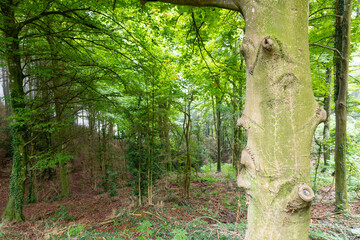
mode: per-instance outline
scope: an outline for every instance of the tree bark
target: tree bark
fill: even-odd
[[[221,101],[217,95],[215,96],[216,102],[216,128],[217,146],[217,172],[221,172],[221,114],[220,109]]]
[[[0,13],[5,21],[7,22],[4,27],[4,33],[7,40],[5,51],[6,60],[9,72],[10,102],[13,113],[13,122],[11,126],[11,130],[13,139],[13,164],[10,183],[10,195],[4,212],[2,218],[5,221],[24,221],[23,208],[26,174],[28,159],[27,145],[28,133],[27,125],[22,116],[24,110],[26,106],[23,85],[24,76],[22,72],[19,39],[19,30],[15,21],[15,14],[14,10],[15,6],[12,1],[6,1],[1,3],[0,4]]]
[[[322,171],[324,172],[328,166],[329,165],[331,149],[330,150],[328,139],[329,141],[330,135],[330,124],[331,104],[331,84],[332,68],[327,68],[326,72],[327,78],[327,82],[329,86],[328,90],[328,94],[329,95],[324,98],[324,109],[327,113],[327,117],[324,123],[323,136],[323,149],[324,167]]]
[[[11,111],[11,107],[9,101],[10,97],[9,80],[9,74],[8,69],[6,63],[5,61],[5,66],[2,67],[2,76],[3,84],[2,82],[3,92],[4,100],[6,113],[5,114],[6,117],[9,116],[9,115]]]
[[[192,93],[187,92],[189,93],[184,97],[186,98],[185,105],[184,114],[183,131],[186,147],[186,156],[184,174],[185,175],[184,180],[184,194],[185,198],[190,198],[190,194],[191,166],[190,146],[191,134],[192,130],[191,109],[191,104],[193,100],[193,96]]]
[[[336,56],[335,59],[335,91],[336,103],[335,107],[336,121],[335,154],[335,181],[336,203],[336,211],[343,211],[348,209],[347,200],[346,164],[346,144],[347,114],[347,98],[348,78],[349,68],[350,46],[350,31],[352,7],[352,0],[337,0],[337,15],[343,16],[337,19],[336,26],[335,41],[335,48],[341,52],[342,57]]]
[[[236,176],[238,176],[240,172],[241,159],[240,158],[240,152],[242,148],[243,139],[242,138],[242,129],[237,126],[237,121],[239,117],[240,112],[243,108],[243,101],[241,100],[243,93],[243,89],[242,85],[243,81],[240,77],[237,82],[235,78],[233,81],[233,97],[232,101],[233,111],[233,159],[233,165],[235,168],[236,172]],[[241,60],[240,67],[240,72],[243,67],[243,60]]]
[[[326,114],[316,102],[313,96],[310,70],[307,26],[308,6],[306,0],[299,1],[293,0],[284,2],[272,0],[254,2],[248,5],[248,9],[245,13],[246,27],[246,36],[244,37],[242,51],[245,57],[247,70],[247,78],[246,99],[244,112],[238,123],[247,131],[248,143],[242,154],[241,161],[244,167],[238,178],[238,185],[246,189],[249,201],[247,239],[308,239],[308,233],[311,202],[314,196],[310,184],[310,150],[312,135],[317,125],[326,118]]]
[[[238,104],[235,97],[234,96],[232,101],[233,109],[233,145],[232,149],[233,167],[234,167],[236,172],[236,175],[237,177],[240,171],[240,164],[239,151],[240,153],[239,144],[239,136],[240,134],[239,127],[236,125],[238,117],[237,110],[237,104]],[[233,90],[234,95],[235,93],[235,85],[234,83]]]

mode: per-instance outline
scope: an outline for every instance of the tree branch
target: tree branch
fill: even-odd
[[[310,17],[319,12],[320,11],[327,9],[336,9],[333,7],[323,7],[325,8],[321,8],[310,14],[309,17]]]
[[[308,20],[311,21],[312,21],[326,17],[338,17],[338,18],[342,17],[342,16],[334,14],[328,14],[326,15],[322,15],[322,16],[310,19]]]
[[[90,10],[89,8],[84,8],[82,9],[72,9],[61,11],[53,11],[43,12],[38,15],[24,21],[19,24],[19,29],[23,28],[24,26],[33,22],[40,19],[41,18],[45,16],[54,15],[61,15],[66,16],[67,13]]]
[[[334,48],[324,45],[312,43],[313,44],[309,44],[309,46],[315,46],[320,47],[331,50],[335,52],[342,58],[343,58],[341,53],[338,49]]]
[[[243,0],[140,0],[143,5],[147,3],[148,2],[164,2],[179,5],[189,6],[202,7],[216,7],[221,8],[242,12],[242,8],[241,10]]]

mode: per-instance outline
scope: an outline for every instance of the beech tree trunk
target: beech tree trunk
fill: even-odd
[[[346,170],[346,144],[347,114],[347,96],[348,80],[349,68],[350,46],[350,31],[352,7],[352,0],[337,0],[337,15],[343,16],[337,19],[336,26],[335,41],[335,49],[336,47],[343,56],[335,56],[335,93],[336,103],[335,107],[336,121],[335,154],[335,181],[336,203],[336,211],[342,211],[347,209],[347,193]]]
[[[244,166],[238,178],[238,185],[246,189],[249,201],[248,214],[248,227],[245,239],[308,239],[308,233],[311,202],[314,196],[310,184],[310,150],[313,133],[317,125],[326,118],[326,114],[316,102],[313,96],[310,74],[308,39],[308,2],[304,0],[295,0],[283,1],[269,0],[255,2],[246,4],[245,12],[246,32],[243,42],[242,52],[245,56],[247,72],[247,83],[245,107],[244,112],[238,123],[247,131],[248,139],[247,145],[242,153],[241,162]]]

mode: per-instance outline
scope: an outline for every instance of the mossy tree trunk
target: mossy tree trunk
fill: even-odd
[[[0,13],[6,23],[3,30],[6,41],[5,53],[9,74],[10,99],[10,103],[13,113],[13,121],[11,124],[11,131],[13,139],[12,148],[13,146],[13,164],[10,183],[10,195],[4,212],[2,218],[5,221],[24,221],[23,208],[27,165],[28,161],[27,145],[28,131],[26,122],[26,118],[23,114],[26,105],[25,100],[25,96],[23,86],[23,82],[24,76],[22,72],[19,39],[19,35],[20,29],[15,21],[15,14],[14,9],[16,5],[11,1],[0,2]]]
[[[254,1],[240,0],[162,0],[181,5],[204,6],[214,6],[242,12],[246,23],[246,34],[243,40],[242,52],[246,60],[247,78],[246,99],[244,113],[237,123],[247,130],[248,140],[247,145],[242,154],[241,161],[243,167],[238,179],[239,186],[245,188],[248,196],[248,222],[246,239],[290,239],[303,240],[308,239],[308,232],[310,220],[310,208],[314,194],[310,186],[310,152],[312,136],[317,125],[326,118],[326,114],[316,102],[313,95],[310,71],[308,32],[308,0],[302,0],[258,0]]]
[[[335,107],[336,121],[335,154],[335,181],[336,203],[336,211],[342,211],[347,209],[347,193],[346,170],[346,144],[347,114],[347,96],[348,80],[349,68],[350,46],[350,31],[352,7],[352,0],[337,0],[337,15],[343,16],[341,18],[337,18],[335,38],[335,47],[343,56],[335,56],[335,97],[336,103]]]

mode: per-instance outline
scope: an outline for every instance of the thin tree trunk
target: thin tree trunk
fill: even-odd
[[[348,209],[347,198],[346,161],[346,144],[347,114],[347,99],[348,77],[349,68],[350,46],[350,31],[352,7],[352,0],[337,0],[337,15],[343,16],[337,20],[335,39],[335,47],[342,53],[342,57],[336,56],[335,59],[335,71],[336,75],[335,84],[336,103],[335,107],[336,121],[335,154],[335,181],[336,203],[336,211],[343,211]]]
[[[216,123],[217,127],[216,128],[217,146],[217,172],[221,172],[221,113],[219,108],[221,104],[221,102],[218,98],[220,97],[216,96]]]
[[[240,154],[239,141],[240,129],[236,124],[238,117],[239,119],[238,112],[238,105],[239,103],[237,97],[236,98],[237,92],[236,94],[237,87],[235,81],[233,84],[233,97],[232,101],[233,111],[233,165],[235,169],[236,173],[236,175],[237,177],[240,171],[240,157],[239,159]]]
[[[190,141],[191,133],[192,129],[191,124],[191,103],[193,99],[192,93],[188,93],[186,97],[187,99],[186,103],[185,104],[184,114],[183,131],[186,147],[186,157],[184,173],[185,173],[184,184],[184,194],[185,198],[190,198],[190,184],[191,170]]]
[[[93,137],[94,129],[93,131],[94,125],[94,119],[92,110],[89,107],[88,115],[89,129],[88,138],[88,142],[89,150],[88,148],[89,154],[89,164],[90,184],[91,190],[94,190],[95,188],[94,168],[94,161],[92,149],[93,149]]]
[[[233,97],[232,101],[233,109],[233,166],[235,167],[236,175],[237,176],[239,175],[241,167],[241,163],[240,152],[242,148],[242,128],[237,127],[237,119],[239,118],[239,114],[243,107],[243,103],[241,99],[243,94],[242,81],[239,77],[239,81],[233,80]],[[240,72],[243,67],[243,60],[241,60],[240,67]],[[236,54],[235,50],[234,49],[234,54]]]
[[[323,139],[323,149],[324,167],[322,171],[324,172],[328,166],[329,165],[330,157],[331,150],[329,145],[330,131],[330,124],[331,104],[331,84],[332,68],[327,68],[326,72],[327,78],[327,82],[329,86],[328,90],[328,94],[329,95],[324,98],[324,110],[326,111],[327,115],[326,121],[324,122]]]
[[[7,64],[4,64],[6,65],[2,67],[2,76],[3,84],[2,82],[3,92],[4,100],[6,113],[5,117],[9,116],[9,115],[11,111],[11,107],[9,101],[10,97],[9,80],[9,74]],[[5,60],[4,63],[6,63]]]

